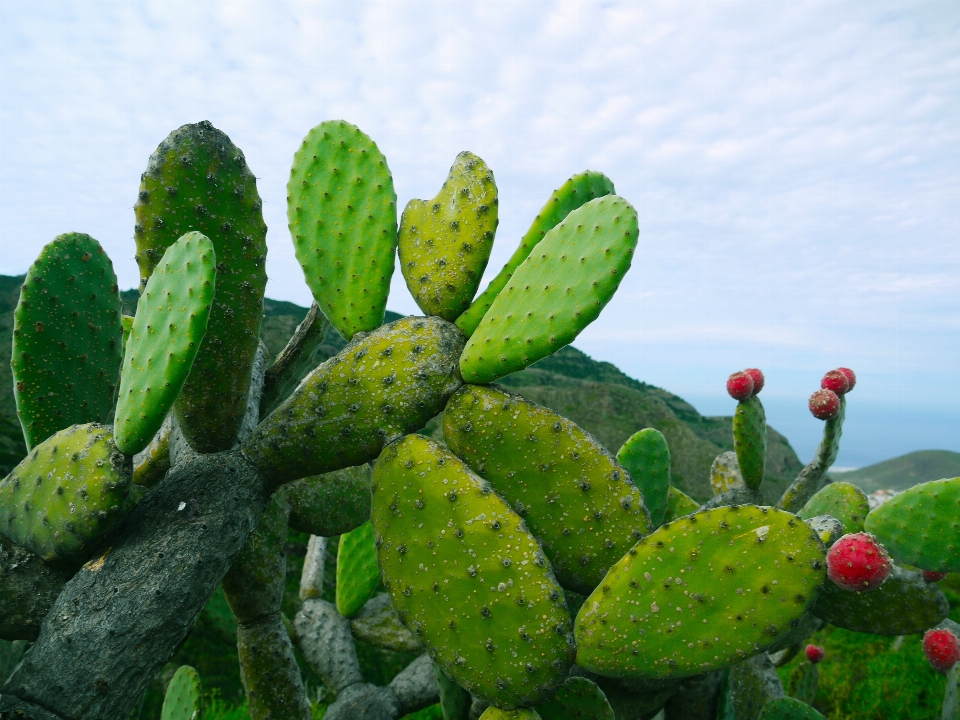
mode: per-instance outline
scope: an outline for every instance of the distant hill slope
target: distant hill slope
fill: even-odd
[[[880,489],[906,490],[917,484],[929,481],[960,476],[960,453],[943,450],[924,450],[910,453],[853,471],[833,472],[832,477],[837,481],[847,482],[857,485],[868,493]]]
[[[731,417],[703,417],[681,397],[629,377],[610,363],[596,361],[574,347],[568,347],[527,369],[501,380],[501,384],[565,415],[593,434],[606,447],[614,454],[628,437],[644,427],[655,427],[665,434],[671,449],[673,478],[676,485],[698,499],[710,497],[709,470],[713,460],[720,452],[733,449]],[[25,453],[15,410],[9,366],[12,318],[23,277],[0,276],[0,358],[6,373],[0,381],[0,478],[8,472]],[[767,480],[764,484],[767,502],[773,502],[803,466],[785,438],[770,427],[768,431]],[[308,309],[288,302],[265,299],[265,315],[260,335],[273,355],[279,353]],[[335,331],[330,331],[319,354],[325,359],[337,353],[346,343]],[[122,292],[124,314],[135,314],[138,294],[134,289]],[[439,417],[429,423],[425,431],[440,438]],[[401,316],[388,311],[386,322]]]

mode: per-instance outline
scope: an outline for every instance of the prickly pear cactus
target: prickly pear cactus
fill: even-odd
[[[668,524],[638,543],[610,571],[602,583],[587,599],[576,618],[577,665],[604,675],[659,678],[682,677],[720,669],[763,651],[805,614],[815,600],[825,577],[825,550],[817,535],[794,515],[773,509],[746,505],[702,511]]]
[[[165,417],[179,395],[193,364],[205,334],[216,287],[216,257],[213,244],[205,235],[191,231],[169,247],[146,284],[125,352],[115,423],[117,447],[131,456],[145,449],[162,425]]]
[[[557,691],[556,695],[550,700],[539,704],[534,708],[542,718],[563,718],[567,720],[615,720],[614,712],[602,690],[592,681],[583,677],[572,676],[567,678]]]
[[[758,489],[764,477],[767,437],[765,411],[758,396],[754,395],[739,402],[733,419],[733,428],[735,447],[740,473],[746,486],[751,489]]]
[[[367,522],[354,530],[340,536],[337,558],[337,568],[336,603],[338,612],[345,617],[353,618],[373,596],[379,583],[379,571],[372,523]]]
[[[196,670],[192,666],[182,665],[176,672],[167,688],[161,712],[161,720],[202,720],[203,710],[203,698],[200,678]]]
[[[575,210],[549,232],[517,270],[495,300],[467,344],[460,361],[461,372],[466,382],[487,383],[524,368],[570,343],[596,318],[615,292],[630,267],[639,232],[636,210],[622,198],[612,195],[593,200]]]
[[[116,449],[111,427],[97,424],[74,425],[57,433],[36,447],[0,484],[0,531],[14,542],[48,561],[71,561],[79,557],[122,516],[131,482],[131,459]]]
[[[522,239],[519,246],[510,259],[488,286],[455,322],[468,337],[472,335],[495,299],[537,244],[572,211],[592,200],[615,192],[613,183],[602,173],[586,171],[573,176],[554,192],[540,211],[529,229]]]
[[[255,179],[242,153],[224,133],[206,121],[182,126],[169,135],[150,157],[135,204],[137,257],[143,287],[171,244],[192,230],[212,239],[218,264],[216,294],[209,320],[209,327],[175,408],[180,427],[191,446],[199,452],[216,452],[233,447],[245,413],[253,361],[258,348],[266,274],[266,229]]]
[[[68,233],[57,237],[44,248],[27,273],[14,316],[13,344],[11,360],[17,409],[28,451],[55,433],[72,425],[93,422],[107,422],[113,406],[119,374],[122,349],[122,328],[117,280],[110,260],[96,240],[82,233]]]
[[[815,709],[799,700],[791,697],[781,697],[771,701],[764,706],[759,716],[759,720],[825,720],[824,716]]]
[[[438,316],[452,322],[469,306],[479,285],[492,248],[498,221],[498,205],[497,188],[492,173],[482,159],[469,152],[463,152],[458,155],[440,192],[431,200],[412,199],[407,205],[401,218],[398,249],[402,273],[411,294],[425,314]]]
[[[260,424],[243,446],[244,455],[264,474],[281,482],[358,465],[377,457],[385,444],[398,437],[421,428],[442,409],[447,399],[462,384],[456,362],[465,341],[457,327],[438,318],[403,318],[357,338],[338,355],[325,362],[306,378],[296,391]]]
[[[662,524],[667,505],[667,498],[670,485],[670,469],[671,465],[669,448],[663,434],[654,428],[645,428],[629,438],[617,453],[617,460],[628,472],[642,494],[644,503],[649,512],[653,527],[657,527]]]
[[[820,515],[830,515],[841,522],[844,534],[851,534],[863,531],[865,519],[870,511],[869,502],[864,492],[856,486],[849,483],[838,482],[829,484],[815,494],[798,513],[799,517],[808,520]]]
[[[343,337],[350,341],[357,332],[369,332],[380,326],[383,321],[397,247],[397,208],[393,180],[385,158],[375,143],[356,126],[339,120],[322,123],[309,132],[295,155],[288,186],[288,222],[296,253],[308,285],[321,310]]]
[[[865,529],[876,537],[896,560],[930,571],[949,572],[960,572],[960,477],[919,484],[893,498],[871,512],[865,522]]]
[[[521,518],[458,458],[427,437],[411,435],[385,447],[374,472],[372,521],[375,530],[381,573],[402,621],[426,647],[431,657],[451,679],[477,696],[504,709],[542,702],[567,674],[574,655],[570,619],[562,592],[535,538],[527,531]]]
[[[586,432],[559,414],[497,387],[467,385],[450,398],[443,416],[444,438],[449,448],[495,488],[523,519],[540,542],[562,586],[586,594],[598,584],[606,572],[634,542],[653,529],[641,495],[617,460]]]

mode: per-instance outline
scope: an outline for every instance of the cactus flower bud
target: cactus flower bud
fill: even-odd
[[[851,388],[850,380],[846,374],[837,369],[827,372],[822,379],[821,384],[821,388],[833,391],[838,395],[842,395],[848,392]]]
[[[836,369],[836,371],[844,374],[847,378],[849,385],[847,392],[852,391],[855,386],[856,382],[856,377],[855,373],[850,368],[841,367]]]
[[[960,640],[948,629],[933,629],[927,631],[923,638],[923,651],[928,661],[933,668],[942,673],[946,673],[952,666],[960,660]]]
[[[809,403],[809,408],[814,417],[823,420],[828,420],[836,417],[839,412],[840,404],[839,396],[833,390],[827,389],[821,389],[813,394],[810,398]]]
[[[731,374],[727,381],[727,391],[733,399],[744,400],[750,397],[754,392],[754,381],[751,375],[747,371],[742,371]]]
[[[828,577],[841,588],[852,591],[867,591],[879,587],[891,573],[892,565],[888,554],[872,535],[865,533],[845,534],[828,551],[826,560]]]
[[[808,644],[805,649],[807,660],[813,664],[817,664],[823,660],[825,656],[825,651],[823,647],[812,644]]]
[[[765,383],[765,377],[761,370],[754,368],[748,368],[742,372],[749,374],[753,381],[753,395],[758,395],[763,388]]]

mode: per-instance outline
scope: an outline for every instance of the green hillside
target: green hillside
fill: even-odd
[[[943,450],[924,450],[910,453],[875,464],[858,470],[832,473],[835,480],[847,482],[857,485],[869,493],[879,489],[905,490],[919,483],[960,476],[960,453]]]

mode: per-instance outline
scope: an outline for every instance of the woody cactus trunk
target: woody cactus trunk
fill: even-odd
[[[410,201],[399,220],[390,167],[374,142],[355,126],[336,120],[313,128],[295,154],[288,187],[288,227],[315,304],[285,349],[272,362],[258,338],[265,282],[266,233],[255,178],[229,137],[205,122],[177,129],[152,154],[137,198],[135,233],[142,294],[135,318],[122,318],[113,266],[95,239],[76,233],[60,236],[45,248],[25,279],[15,318],[13,364],[18,410],[31,454],[0,484],[0,634],[36,641],[0,694],[0,712],[45,719],[127,718],[156,671],[171,657],[220,583],[237,620],[242,678],[253,718],[310,716],[290,638],[337,696],[327,718],[395,718],[439,699],[446,717],[648,717],[663,707],[668,717],[713,717],[722,702],[742,719],[782,696],[768,652],[789,652],[825,621],[870,632],[920,633],[945,617],[943,594],[900,568],[876,591],[850,594],[826,581],[827,547],[843,533],[868,529],[889,545],[893,558],[942,572],[958,570],[957,478],[905,499],[898,513],[865,513],[856,494],[820,489],[837,449],[843,417],[842,396],[817,455],[776,508],[759,505],[766,447],[764,410],[751,383],[735,418],[736,453],[717,462],[717,496],[702,507],[670,485],[669,447],[656,430],[642,429],[615,455],[566,418],[491,383],[565,347],[600,313],[629,271],[639,234],[636,212],[603,175],[589,171],[573,176],[550,197],[506,266],[475,299],[497,230],[499,202],[494,174],[476,154],[460,153],[435,198]],[[290,627],[279,613],[287,527],[313,534],[301,588],[303,607]],[[387,687],[368,686],[359,673],[353,639],[424,653]],[[396,257],[407,285],[425,315],[382,325]],[[320,599],[323,538],[341,534],[336,606]],[[330,326],[350,342],[340,354],[317,366],[316,351]],[[939,517],[935,543],[901,519]],[[414,433],[443,411],[443,443]]]

